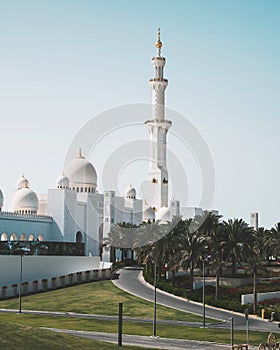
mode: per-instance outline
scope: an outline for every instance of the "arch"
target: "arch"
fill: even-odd
[[[20,236],[19,240],[21,241],[25,241],[26,240],[26,236],[23,232]]]
[[[12,233],[10,237],[10,241],[17,241],[18,239],[17,234],[16,233]]]
[[[6,233],[2,233],[1,236],[1,241],[8,241],[9,239],[8,234]]]
[[[34,241],[35,239],[33,234],[30,234],[28,238],[29,241]]]
[[[44,241],[44,238],[42,234],[39,234],[37,240],[41,242]]]
[[[76,234],[76,243],[82,243],[83,241],[83,236],[81,232],[79,230]]]

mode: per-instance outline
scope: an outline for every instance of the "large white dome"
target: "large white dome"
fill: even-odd
[[[2,208],[4,204],[4,197],[2,192],[0,188],[0,208]]]
[[[162,223],[168,223],[166,222],[170,221],[170,210],[169,208],[164,206],[165,207],[161,207],[158,211],[156,215],[156,221],[160,221]]]
[[[133,186],[131,185],[126,189],[124,194],[125,198],[135,199],[136,197],[136,192],[135,188],[131,187]]]
[[[22,188],[29,188],[30,186],[28,179],[27,180],[23,174],[22,177],[19,178],[17,182],[16,187],[18,190]]]
[[[93,187],[95,189],[97,186],[97,174],[95,169],[93,165],[86,159],[80,153],[78,157],[76,157],[70,161],[70,163],[65,167],[64,171],[65,175],[69,178],[70,186],[83,186],[85,185]]]
[[[66,189],[64,188],[69,188],[69,179],[64,173],[60,175],[56,180],[56,184],[57,188]]]
[[[143,221],[151,221],[151,222],[155,220],[155,214],[154,210],[151,206],[147,205],[144,205],[143,216]]]
[[[17,191],[16,192],[13,198],[12,205],[13,209],[15,212],[28,213],[36,213],[38,209],[38,205],[39,203],[38,198],[35,192],[29,188],[22,188]]]

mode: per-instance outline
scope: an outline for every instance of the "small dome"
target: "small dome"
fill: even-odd
[[[133,185],[131,185],[126,189],[124,194],[125,198],[135,199],[136,197],[136,189],[131,186]]]
[[[24,188],[29,188],[30,186],[28,179],[26,179],[24,175],[21,175],[23,176],[18,179],[16,187],[18,190]]]
[[[169,221],[170,221],[170,210],[169,208],[164,206],[159,209],[157,213],[156,218],[157,221],[162,221],[160,222],[165,223]]]
[[[60,175],[56,180],[56,184],[57,188],[66,189],[64,188],[69,188],[69,179],[64,173]]]
[[[2,208],[4,204],[4,198],[3,193],[0,188],[0,208]]]
[[[154,210],[151,206],[147,205],[144,206],[143,215],[143,221],[154,221],[155,219],[155,214]]]
[[[77,185],[81,186],[85,185],[92,186],[95,190],[97,186],[97,174],[95,169],[93,165],[86,159],[81,155],[81,150],[79,154],[79,155],[70,161],[68,165],[65,167],[65,171],[64,172],[67,176],[69,178],[70,186],[72,185],[77,186]]]
[[[12,204],[13,210],[16,212],[31,213],[36,213],[38,209],[38,205],[39,203],[38,198],[35,192],[29,188],[20,188],[15,194],[13,198]]]

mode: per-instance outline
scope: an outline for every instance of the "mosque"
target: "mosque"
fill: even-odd
[[[92,163],[84,157],[81,150],[77,150],[77,155],[65,167],[63,173],[56,179],[56,188],[48,190],[47,194],[39,195],[33,190],[28,180],[23,176],[16,182],[16,189],[12,202],[12,207],[10,211],[3,211],[4,199],[2,191],[0,189],[0,222],[1,254],[5,254],[12,243],[29,242],[39,245],[39,254],[43,252],[43,244],[48,245],[60,243],[70,247],[66,254],[93,256],[100,256],[104,262],[109,260],[109,255],[102,247],[103,239],[107,237],[112,225],[122,222],[138,225],[144,221],[152,221],[157,220],[165,222],[180,214],[180,202],[175,200],[168,202],[168,174],[166,157],[167,134],[173,123],[165,118],[165,91],[168,85],[168,81],[164,76],[165,58],[161,56],[161,49],[160,30],[156,44],[157,54],[152,60],[154,76],[149,82],[152,93],[152,119],[145,122],[150,136],[150,164],[148,174],[149,181],[153,189],[154,197],[152,202],[148,205],[142,199],[137,198],[136,191],[131,185],[126,189],[123,197],[118,197],[114,191],[105,191],[101,194],[97,190],[97,173]],[[201,209],[196,208],[192,215],[201,213]],[[3,253],[3,243],[6,249]],[[73,247],[80,248],[75,250]]]

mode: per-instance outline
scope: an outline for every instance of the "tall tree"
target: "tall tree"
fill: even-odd
[[[271,242],[272,252],[275,258],[277,259],[279,255],[280,249],[280,222],[278,222],[273,228],[272,227],[270,231],[271,233]]]
[[[226,223],[224,220],[222,224],[222,229],[223,233],[222,236],[224,240],[221,243],[222,251],[223,249],[224,258],[232,264],[232,274],[236,274],[238,264],[243,261],[245,261],[245,257],[250,253],[250,249],[251,239],[254,232],[253,228],[249,226],[243,219],[229,219]]]
[[[184,227],[184,236],[182,237],[180,259],[181,266],[186,270],[190,270],[191,284],[191,290],[193,290],[194,270],[197,266],[202,257],[205,256],[205,252],[207,244],[207,240],[205,236],[198,229],[194,230],[195,227],[192,220],[186,220]]]
[[[116,254],[116,249],[120,249],[121,253],[121,260],[123,261],[127,255],[128,251],[130,251],[131,259],[133,259],[133,253],[134,237],[138,226],[130,223],[122,222],[124,223],[119,223],[112,226],[107,238],[104,239],[103,246],[110,250],[111,254],[110,259],[114,262]]]
[[[264,236],[265,230],[262,228],[258,228],[260,229],[255,230],[251,236],[250,242],[250,246],[251,250],[247,256],[246,259],[248,266],[252,273],[253,277],[253,297],[254,295],[253,310],[254,314],[258,313],[257,312],[257,304],[258,306],[257,297],[257,288],[258,274],[263,265],[264,261]]]

